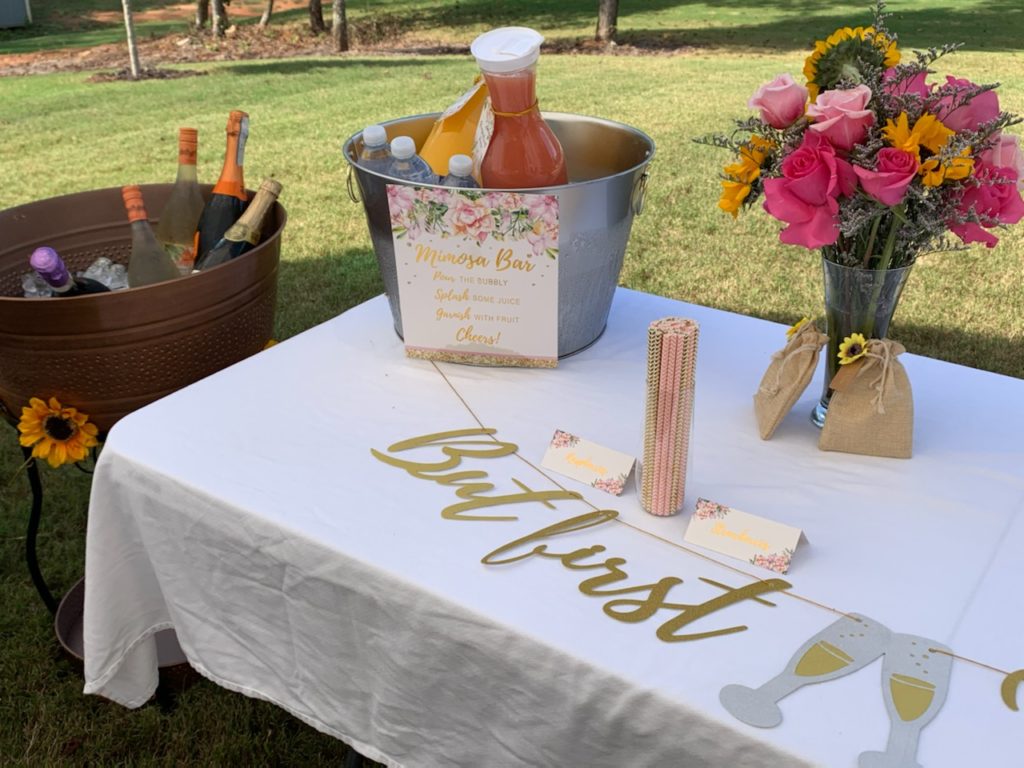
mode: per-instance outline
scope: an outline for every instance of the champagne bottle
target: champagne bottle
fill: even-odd
[[[158,241],[148,221],[141,191],[137,185],[122,187],[122,195],[131,229],[132,243],[128,266],[128,287],[133,288],[173,279],[180,277],[180,270]]]
[[[264,180],[248,207],[238,220],[226,232],[223,238],[196,262],[196,270],[206,270],[224,263],[244,253],[254,247],[259,242],[264,219],[281,192],[282,185],[271,177]]]
[[[248,133],[248,115],[241,111],[231,111],[226,129],[227,142],[224,165],[211,197],[204,207],[198,225],[198,241],[196,259],[200,258],[220,241],[229,227],[238,220],[245,209],[247,200],[243,174],[244,151]]]
[[[34,250],[30,257],[30,265],[36,272],[53,290],[53,297],[68,297],[94,293],[109,292],[109,288],[98,281],[82,277],[76,278],[71,275],[62,259],[53,248],[41,247]]]
[[[193,128],[179,128],[178,166],[177,177],[170,196],[161,213],[155,232],[157,239],[175,262],[183,275],[191,272],[196,255],[196,233],[200,216],[204,206],[204,201],[198,182],[196,163],[197,151],[197,130]]]

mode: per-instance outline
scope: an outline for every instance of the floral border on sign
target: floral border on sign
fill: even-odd
[[[611,478],[598,478],[591,482],[591,487],[605,492],[617,496],[621,495],[625,486],[627,475],[620,473],[617,477]]]
[[[396,239],[406,238],[414,242],[426,233],[444,239],[455,237],[469,239],[481,245],[488,240],[501,242],[527,240],[533,256],[547,256],[555,260],[558,254],[559,214],[557,196],[548,194],[523,194],[512,192],[486,192],[397,185],[388,185],[387,190],[392,230]]]
[[[697,502],[696,509],[694,516],[698,520],[717,519],[722,519],[726,518],[731,510],[726,506],[700,497]]]
[[[756,555],[749,560],[750,563],[779,573],[786,573],[789,569],[794,550],[786,547],[782,552],[778,552],[765,555]]]
[[[550,446],[553,448],[567,448],[576,446],[581,441],[579,437],[560,430],[556,430],[551,441]]]

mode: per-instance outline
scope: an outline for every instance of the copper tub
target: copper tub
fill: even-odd
[[[119,188],[109,188],[42,200],[0,212],[0,405],[15,419],[31,397],[55,398],[86,413],[102,434],[126,414],[260,351],[271,337],[274,321],[281,237],[286,221],[285,208],[276,203],[263,230],[263,241],[251,251],[219,267],[181,279],[124,291],[56,299],[22,298],[21,277],[29,271],[28,258],[33,249],[46,244],[57,250],[73,272],[83,270],[100,255],[125,264],[130,252],[130,235]],[[160,212],[169,196],[172,184],[142,186],[148,211]]]

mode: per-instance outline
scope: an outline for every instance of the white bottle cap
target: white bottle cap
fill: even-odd
[[[387,144],[387,137],[386,130],[380,125],[374,124],[365,128],[362,133],[363,142],[365,146],[376,147]]]
[[[411,158],[416,152],[415,144],[412,138],[407,136],[399,136],[391,141],[390,147],[392,155],[399,160],[405,160]]]
[[[455,154],[450,157],[448,168],[448,174],[463,177],[472,176],[473,162],[472,158],[464,154]]]
[[[535,63],[539,56],[539,50],[544,37],[535,30],[524,27],[504,27],[489,31],[477,37],[471,45],[471,52],[482,70],[491,73],[506,73],[526,68]]]

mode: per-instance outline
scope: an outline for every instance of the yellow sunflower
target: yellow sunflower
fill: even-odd
[[[752,184],[760,175],[762,165],[775,146],[774,142],[757,135],[752,135],[747,143],[740,147],[738,161],[724,167],[723,172],[726,178],[721,182],[723,190],[719,202],[718,207],[736,217],[741,206],[750,193]]]
[[[798,333],[809,321],[809,317],[803,317],[791,327],[786,331],[787,340],[790,339]]]
[[[845,365],[853,362],[859,359],[865,355],[869,348],[869,342],[861,333],[854,333],[844,339],[840,345],[838,355],[840,365]]]
[[[32,447],[32,457],[45,458],[52,467],[58,467],[65,463],[81,461],[86,457],[88,450],[98,444],[97,427],[88,421],[88,416],[72,407],[63,407],[56,398],[51,397],[48,403],[38,398],[31,398],[29,407],[23,407],[18,428],[20,433],[19,442],[23,447]]]
[[[820,92],[831,89],[842,80],[858,82],[862,79],[861,63],[866,62],[887,68],[896,66],[902,58],[895,41],[871,26],[851,28],[839,28],[824,40],[816,40],[811,54],[806,58],[803,71],[806,78],[810,101],[814,101]]]

